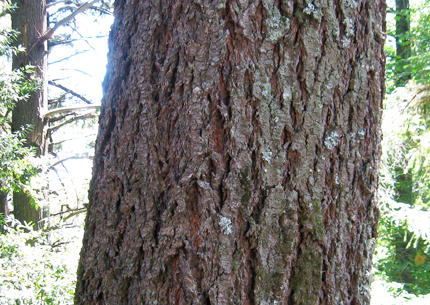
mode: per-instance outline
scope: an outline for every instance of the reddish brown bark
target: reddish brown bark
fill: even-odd
[[[85,233],[79,268],[75,304],[368,304],[371,260],[376,234],[378,215],[375,197],[378,169],[381,107],[384,89],[384,60],[383,55],[385,2],[372,0],[318,1],[216,1],[158,1],[131,0],[116,2],[116,19],[111,33],[108,73],[104,85],[105,89]]]
[[[47,88],[46,77],[47,63],[46,59],[47,51],[47,44],[43,43],[36,46],[36,42],[41,34],[45,33],[47,28],[47,22],[46,5],[45,0],[33,0],[29,1],[21,0],[15,0],[14,3],[17,7],[12,14],[12,28],[18,30],[20,34],[15,45],[24,47],[26,51],[18,54],[13,57],[13,69],[18,69],[28,66],[34,66],[34,73],[29,73],[28,78],[39,83],[39,89],[32,91],[26,99],[18,101],[15,106],[12,113],[12,132],[18,131],[27,126],[32,126],[26,138],[26,145],[30,147],[34,147],[39,155],[43,154],[45,149],[45,137],[43,113],[47,111],[47,101],[46,92]],[[26,193],[18,192],[13,195],[14,215],[17,220],[36,223],[40,220],[40,213],[31,202],[30,198]]]

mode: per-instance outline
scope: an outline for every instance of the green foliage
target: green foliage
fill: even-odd
[[[386,46],[387,60],[387,89],[389,93],[385,102],[383,129],[383,152],[381,160],[379,197],[381,210],[378,245],[375,254],[376,277],[385,282],[385,287],[389,286],[392,295],[407,299],[421,295],[430,294],[430,192],[430,101],[429,85],[430,81],[430,0],[418,2],[412,0],[410,9],[389,15],[387,26],[388,37]],[[410,32],[396,34],[395,21],[402,16],[406,16],[410,21]],[[395,55],[403,50],[406,45],[411,47],[410,54],[406,50],[402,57]],[[404,83],[411,78],[409,84]]]
[[[63,239],[61,230],[46,232],[42,230],[34,232],[30,226],[24,226],[15,220],[11,220],[8,225],[3,225],[3,232],[0,236],[0,304],[72,304],[76,280],[77,262],[75,258],[79,256],[79,250],[80,236],[75,236],[67,241]]]
[[[15,103],[26,99],[30,93],[38,87],[37,80],[29,80],[28,76],[33,74],[33,67],[27,67],[17,71],[9,71],[1,70],[0,79],[0,186],[2,191],[21,190],[25,192],[29,190],[28,185],[29,179],[37,173],[37,169],[34,163],[34,153],[33,149],[25,147],[25,135],[32,126],[28,126],[27,128],[15,133],[10,133],[10,116]],[[20,51],[20,49],[12,46],[12,41],[17,35],[16,31],[5,29],[0,30],[0,56],[3,61],[7,61],[10,56]]]
[[[430,32],[429,28],[430,22],[430,0],[426,0],[417,5],[412,5],[410,9],[405,11],[391,14],[393,16],[388,16],[387,28],[388,40],[386,47],[387,60],[386,65],[387,91],[390,93],[396,89],[396,84],[405,77],[413,80],[417,83],[428,85],[430,84]],[[395,34],[395,20],[406,14],[410,14],[411,25],[410,32],[405,33]],[[399,44],[403,46],[411,45],[411,56],[408,58],[402,58],[396,55],[396,50],[395,39],[397,39]]]
[[[58,181],[64,188],[64,192],[51,191],[48,198],[42,198],[48,201],[51,207],[54,200],[60,207],[67,207],[70,211],[65,211],[61,208],[61,212],[51,210],[52,216],[44,219],[45,229],[33,232],[31,226],[23,225],[9,217],[6,225],[0,214],[0,304],[72,304],[75,284],[77,266],[82,236],[82,228],[78,227],[71,228],[64,225],[65,221],[81,222],[85,208],[74,207],[86,201],[86,191],[80,192],[78,183],[70,183],[64,179],[60,170],[56,168],[48,166],[48,158],[34,158],[34,153],[32,149],[27,148],[24,139],[31,126],[13,134],[10,131],[11,113],[15,104],[26,100],[29,95],[38,85],[38,81],[32,78],[34,67],[28,67],[19,71],[11,71],[5,67],[11,66],[10,58],[14,54],[23,51],[20,47],[13,47],[11,43],[18,33],[4,28],[0,33],[0,186],[5,190],[24,191],[40,201],[37,195],[46,195],[46,175],[34,175],[40,172],[46,173],[50,169],[59,175]],[[65,11],[50,18],[50,21],[60,20],[70,12]],[[50,45],[59,44],[73,37],[65,35],[56,41],[52,41]],[[94,13],[99,14],[106,6],[104,1]],[[93,122],[79,123],[75,122],[73,128],[84,126]],[[53,220],[59,218],[60,225],[52,225]],[[68,171],[61,161],[57,167]],[[65,115],[65,119],[56,122],[58,125],[71,117]],[[37,193],[37,183],[44,192]],[[74,31],[75,22],[69,22]],[[87,43],[88,37],[80,37]],[[70,193],[70,198],[63,195]],[[65,5],[59,1],[57,5]],[[69,133],[65,138],[71,138]],[[79,178],[79,182],[85,179]],[[60,106],[57,101],[56,106]]]
[[[403,285],[399,283],[393,282],[387,282],[382,276],[378,275],[373,276],[372,290],[371,305],[426,305],[430,304],[430,295],[419,295],[417,296],[409,293],[403,289]]]
[[[22,190],[26,191],[27,186],[29,179],[37,174],[37,169],[33,164],[33,150],[28,148],[24,147],[24,142],[22,132],[13,134],[1,133],[0,136],[0,179],[2,182],[3,190],[6,191],[11,189],[15,191]]]
[[[381,217],[379,227],[379,236],[375,266],[377,270],[377,274],[388,281],[402,283],[396,288],[399,295],[404,291],[417,295],[430,293],[430,239],[430,200],[428,192],[430,185],[430,147],[429,143],[430,135],[430,112],[428,108],[429,92],[423,88],[419,88],[410,86],[406,88],[399,88],[387,98],[383,124],[384,139],[382,145],[384,149],[381,160],[380,183],[380,195]]]
[[[401,294],[403,290],[416,295],[426,294],[430,293],[430,279],[428,275],[430,273],[429,258],[429,242],[420,236],[416,236],[409,228],[408,224],[412,220],[406,219],[400,223],[396,223],[390,216],[382,218],[380,226],[380,237],[380,246],[376,255],[380,257],[375,266],[379,271],[379,274],[385,277],[389,281],[403,284],[397,288],[397,293]],[[409,210],[409,207],[404,208]]]
[[[34,71],[34,67],[28,66],[27,67],[17,71],[12,72],[8,72],[2,71],[2,74],[0,76],[0,109],[2,114],[10,112],[13,108],[16,102],[21,101],[27,99],[30,93],[35,90],[38,86],[37,80],[29,80],[27,75],[32,75]],[[2,126],[6,123],[4,114],[2,117],[3,120],[0,123]]]

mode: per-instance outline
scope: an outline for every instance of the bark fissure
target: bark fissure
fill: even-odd
[[[370,265],[372,246],[378,214],[373,196],[375,191],[379,134],[378,130],[383,87],[382,43],[366,34],[367,28],[374,29],[383,22],[383,1],[315,1],[303,3],[299,1],[180,1],[172,2],[135,1],[117,1],[117,18],[110,38],[111,48],[109,71],[106,80],[100,132],[96,150],[100,154],[95,163],[77,293],[77,305],[94,300],[90,291],[96,291],[103,302],[119,304],[274,304],[334,304],[349,303],[368,304],[369,293],[363,288],[370,282],[366,271]],[[109,267],[113,261],[121,276],[108,277]],[[93,253],[104,253],[94,260]]]

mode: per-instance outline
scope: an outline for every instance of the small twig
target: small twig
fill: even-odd
[[[96,50],[89,42],[88,39],[84,39],[84,36],[80,34],[78,30],[76,29],[72,29],[76,34],[80,36],[91,49]]]
[[[92,105],[93,103],[82,95],[77,93],[74,91],[54,81],[51,80],[47,82],[49,83],[49,84],[56,87],[61,89],[67,93],[71,94],[76,97],[80,99],[86,103]]]
[[[54,123],[64,119],[71,116],[75,116],[77,114],[74,112],[67,112],[67,113],[54,117],[56,118],[51,118],[49,119],[49,123]]]
[[[88,52],[90,51],[88,50],[84,50],[82,51],[78,51],[71,55],[63,58],[59,60],[51,62],[49,62],[49,66],[50,65],[56,64],[61,62],[66,61],[75,56],[76,56],[87,53]]]
[[[413,99],[417,98],[417,96],[426,91],[429,91],[430,90],[430,86],[425,86],[427,87],[422,88],[419,90],[418,91],[410,100],[403,109],[402,112],[406,109],[410,107],[410,104],[415,100]]]
[[[61,162],[62,167],[63,167],[69,176],[70,181],[72,185],[73,189],[75,192],[76,198],[76,202],[78,206],[79,204],[79,198],[77,190],[73,179],[70,174],[70,172],[69,172],[67,167],[65,166],[64,162]],[[66,218],[62,220],[68,219]]]
[[[58,145],[68,141],[71,141],[80,139],[89,137],[93,137],[97,135],[96,133],[94,133],[84,136],[71,138],[63,140],[56,142],[51,142],[50,145]]]
[[[111,11],[104,9],[100,7],[93,7],[90,9],[97,11],[98,11],[104,14],[108,15],[113,16],[113,13]]]
[[[64,93],[62,94],[58,97],[57,98],[48,100],[48,105],[55,105],[55,108],[58,108],[58,104],[59,104],[64,101],[67,93]]]
[[[94,157],[86,156],[70,156],[72,157],[67,157],[58,161],[53,164],[49,166],[48,165],[47,171],[51,170],[51,169],[60,164],[64,164],[62,163],[68,160],[77,159],[90,159],[90,160]]]
[[[81,73],[85,75],[96,79],[100,81],[99,79],[92,75],[82,70],[78,69],[65,68],[60,70],[65,71],[75,71]]]
[[[78,215],[82,213],[84,213],[88,210],[85,208],[84,208],[80,210],[70,214],[71,215],[66,215],[68,216],[64,217],[63,221],[65,221],[70,218]]]
[[[75,112],[66,112],[63,114],[59,115],[55,117],[51,117],[49,120],[49,123],[54,123],[64,119],[71,116],[75,116],[78,114]]]
[[[87,36],[79,38],[70,39],[55,41],[49,41],[50,47],[54,47],[58,45],[67,44],[73,42],[90,39],[104,39],[108,36],[106,35],[98,35],[94,36]],[[52,65],[52,62],[51,63]]]
[[[84,206],[83,208],[71,209],[64,211],[59,212],[54,214],[52,214],[48,217],[53,217],[58,216],[69,213],[82,212],[87,210]]]
[[[57,242],[53,242],[55,243],[51,245],[51,249],[53,249],[53,248],[68,244],[72,243],[70,242],[72,241],[55,241]]]
[[[59,0],[61,1],[57,1],[47,4],[46,6],[47,8],[58,4],[61,3],[65,2],[65,0]]]
[[[57,230],[58,229],[67,227],[68,228],[75,228],[79,227],[78,225],[68,224],[64,224],[60,226],[61,225],[56,224],[56,225],[51,226],[44,229],[43,230],[44,232],[48,232],[53,230]],[[41,220],[47,219],[50,217],[47,217]]]

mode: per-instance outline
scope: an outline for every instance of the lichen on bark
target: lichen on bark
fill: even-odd
[[[384,1],[246,1],[163,1],[125,0],[116,2],[116,19],[110,38],[110,57],[90,194],[90,202],[78,281],[76,304],[94,303],[123,304],[338,304],[369,304],[369,295],[366,289],[378,214],[374,195],[377,183],[380,111],[384,86],[383,31]]]

